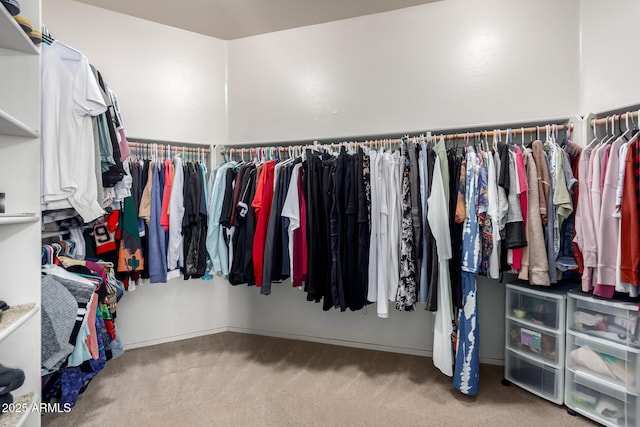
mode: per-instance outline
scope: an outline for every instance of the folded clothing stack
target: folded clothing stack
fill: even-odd
[[[42,36],[41,32],[33,29],[33,25],[31,21],[24,17],[19,15],[20,11],[20,3],[16,0],[0,0],[0,1],[8,11],[12,15],[16,21],[25,32],[36,45],[40,43]]]
[[[11,15],[14,16],[18,15],[20,12],[20,3],[16,0],[0,0],[1,2]]]
[[[0,322],[2,319],[2,315],[4,311],[9,309],[11,307],[4,301],[0,301]]]
[[[14,18],[27,35],[29,35],[33,29],[33,26],[31,21],[23,16],[17,15],[18,16],[14,16]]]

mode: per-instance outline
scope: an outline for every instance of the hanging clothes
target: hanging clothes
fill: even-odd
[[[212,262],[213,273],[226,277],[229,274],[228,249],[225,239],[225,232],[221,223],[221,218],[224,199],[227,192],[231,190],[230,185],[233,178],[233,170],[236,166],[236,162],[229,162],[222,165],[211,173],[209,180],[212,185],[210,185],[210,195],[207,210],[207,228],[206,245],[208,254]],[[230,181],[227,176],[227,173],[231,173]]]
[[[204,183],[200,166],[198,163],[188,163],[185,168],[184,202],[185,208],[185,212],[182,225],[184,240],[184,279],[186,280],[192,277],[198,278],[204,275],[206,271],[206,242],[207,226],[206,203],[204,193]]]
[[[299,245],[295,245],[294,234],[301,226],[301,214],[298,181],[298,172],[302,166],[300,162],[293,167],[289,185],[282,210],[282,216],[290,221],[287,228],[288,238],[288,257],[290,266],[289,270],[292,278],[292,283],[294,287],[301,286],[303,280],[295,280],[301,275],[296,275],[297,271],[294,261],[294,253],[298,253],[303,250]]]
[[[169,227],[167,251],[167,267],[169,271],[175,270],[184,267],[184,254],[183,245],[184,239],[182,233],[182,224],[184,217],[185,210],[184,205],[184,196],[183,192],[184,184],[184,172],[182,158],[176,155],[173,159],[173,163],[174,177],[171,190],[169,204]]]
[[[95,149],[93,127],[91,118],[105,113],[107,107],[99,85],[94,77],[87,59],[82,53],[55,40],[51,45],[42,44],[42,129],[41,148],[42,152],[41,199],[42,210],[62,209],[72,207],[80,214],[85,222],[90,222],[100,217],[104,212],[98,200],[95,166]],[[68,66],[69,61],[74,63],[73,67]]]
[[[229,275],[229,282],[233,285],[238,285],[244,283],[251,285],[255,285],[255,279],[252,258],[252,254],[256,223],[256,217],[255,210],[250,208],[251,202],[254,198],[256,194],[257,180],[257,168],[255,164],[251,163],[241,169],[242,174],[238,174],[242,179],[234,206],[238,207],[235,211],[234,216],[234,221],[235,231],[232,237],[234,252],[231,269]]]
[[[625,140],[620,136],[610,147],[610,153],[605,175],[604,186],[602,194],[602,213],[600,222],[597,229],[597,239],[600,241],[598,253],[598,262],[596,272],[596,285],[594,290],[594,294],[605,298],[612,298],[615,290],[616,282],[617,249],[618,241],[611,236],[618,236],[619,230],[619,222],[615,216],[616,206],[615,202],[619,172],[619,159],[620,149]]]
[[[151,283],[166,283],[167,279],[166,251],[165,242],[165,232],[160,222],[161,218],[162,203],[161,194],[162,188],[160,184],[159,175],[160,172],[158,163],[152,163],[150,167],[152,178],[152,187],[150,205],[149,238],[149,274]]]
[[[446,156],[443,143],[438,152],[438,160],[435,164],[432,189],[428,204],[430,208],[428,212],[428,219],[431,228],[434,232],[438,250],[439,269],[438,298],[438,307],[435,315],[433,353],[433,363],[444,375],[453,376],[453,356],[451,342],[453,331],[453,320],[448,261],[452,258],[452,253],[448,218],[449,218],[447,194],[443,180],[443,176],[448,173],[448,167],[446,171],[441,170],[441,159]]]
[[[410,164],[409,159],[405,157],[402,161],[403,165],[402,184],[402,225],[400,251],[400,281],[396,297],[396,309],[400,311],[414,311],[414,305],[417,301],[416,265],[416,258],[413,223],[413,216],[411,210],[411,189],[409,177],[410,175]]]
[[[464,225],[462,252],[462,275],[463,307],[460,311],[457,338],[455,366],[453,381],[454,387],[465,395],[477,395],[479,378],[479,331],[476,274],[479,268],[481,251],[480,247],[479,228],[477,213],[477,206],[478,188],[483,184],[479,179],[480,160],[473,147],[467,147],[466,166],[465,209],[467,213]]]

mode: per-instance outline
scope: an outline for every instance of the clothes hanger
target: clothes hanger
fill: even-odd
[[[639,127],[638,125],[639,123],[640,125],[640,110],[638,110],[637,115],[638,120],[638,124],[636,124],[635,120],[633,118],[633,113],[631,114],[631,118],[633,126],[633,128],[631,131],[631,135],[632,135],[631,139],[636,138],[637,138],[640,133]]]
[[[80,273],[74,273],[72,272],[74,275],[88,279],[92,281],[94,281],[98,282],[98,285],[95,287],[98,288],[105,283],[104,282],[102,278],[103,277],[91,275]]]
[[[604,145],[609,138],[610,137],[609,132],[609,117],[606,117],[605,120],[605,133],[599,142],[599,145]]]
[[[606,134],[602,141],[601,142],[602,145],[606,145],[611,143],[615,138],[615,130],[614,119],[615,115],[613,116],[607,117],[605,122]],[[609,133],[609,118],[611,118],[611,133]]]
[[[625,129],[623,133],[621,126],[622,121],[622,117],[620,116],[618,123],[619,127],[620,137],[624,138],[627,141],[629,141],[628,135],[630,131],[629,124],[629,113],[628,111],[625,115]]]
[[[45,42],[47,45],[51,45],[55,40],[48,30],[46,26],[47,25],[42,24],[42,29],[41,34],[42,34],[41,38],[43,42]]]
[[[67,242],[69,244],[70,248],[70,254],[72,255],[75,253],[76,243],[73,239],[66,239],[65,242]]]
[[[42,265],[49,264],[53,264],[53,252],[52,248],[48,245],[42,245],[41,248],[41,261]]]
[[[599,139],[597,135],[597,132],[596,119],[594,118],[591,119],[592,129],[594,137],[590,143],[588,144],[586,148],[592,148],[596,146],[599,141]]]
[[[555,145],[553,141],[553,134],[551,130],[551,125],[547,124],[546,126],[545,124],[545,138],[544,147],[548,149],[549,150],[553,150],[555,149]]]

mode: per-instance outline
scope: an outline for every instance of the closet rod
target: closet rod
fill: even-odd
[[[155,144],[159,149],[164,149],[170,146],[172,150],[179,152],[185,151],[191,153],[202,153],[209,154],[212,149],[203,147],[202,148],[190,147],[185,146],[177,144],[176,145],[168,144],[159,144]],[[152,149],[154,144],[151,143],[141,143],[129,141],[129,147],[134,148]]]
[[[601,126],[606,125],[612,121],[619,121],[622,119],[628,120],[627,119],[637,119],[640,111],[628,111],[625,113],[615,114],[598,119],[591,119],[590,126]]]
[[[315,145],[334,148],[338,148],[343,145],[339,143],[323,144],[314,144],[310,143],[305,145],[298,144],[281,146],[273,146],[242,148],[224,147],[219,150],[222,155],[228,153],[251,153],[257,150],[265,149],[267,150],[272,149],[277,150],[282,153],[288,151],[290,147],[305,147]],[[448,134],[442,133],[436,133],[432,134],[431,138],[438,138],[443,137],[446,141],[459,140],[463,140],[468,137],[477,137],[492,138],[497,131],[500,136],[507,136],[510,129],[497,129],[495,130],[488,130]],[[514,128],[511,129],[512,136],[543,133],[546,132],[546,127],[552,126],[554,131],[564,131],[567,125],[561,124],[546,124],[548,125]],[[400,144],[402,139],[396,138],[394,139],[375,139],[367,141],[357,141],[352,143],[360,145],[365,145],[375,147],[390,144]],[[573,130],[573,123],[568,123],[569,130]]]
[[[65,236],[70,234],[70,230],[60,230],[56,231],[46,231],[41,233],[41,239],[46,239],[54,237],[60,237]]]

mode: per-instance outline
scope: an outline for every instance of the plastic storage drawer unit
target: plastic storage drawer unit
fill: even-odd
[[[639,400],[638,396],[630,394],[615,388],[608,387],[604,384],[586,376],[567,370],[567,387],[565,399],[567,405],[575,411],[605,426],[618,427],[637,427],[638,406]]]
[[[558,404],[563,404],[563,383],[564,375],[563,368],[556,368],[522,357],[511,351],[507,350],[505,364],[505,378],[532,393]]]

